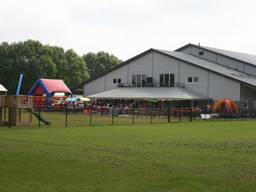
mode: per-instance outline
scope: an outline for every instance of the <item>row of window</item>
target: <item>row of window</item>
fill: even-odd
[[[146,77],[146,75],[142,74],[135,74],[137,75],[132,75],[132,85],[136,87],[143,87],[148,86],[146,87],[153,86],[153,78],[151,77]]]
[[[174,87],[175,83],[175,75],[173,74],[160,74],[159,80],[160,84],[160,87]]]
[[[113,84],[117,84],[115,83],[121,84],[121,78],[117,79],[113,79]]]
[[[198,83],[199,79],[198,77],[188,77],[188,83],[196,83],[194,84]]]
[[[153,86],[153,78],[151,77],[146,77],[146,75],[142,74],[135,74],[137,75],[132,75],[132,85],[136,87],[142,87],[149,86]],[[159,86],[162,87],[174,87],[175,83],[175,75],[173,74],[160,74],[159,79]],[[195,83],[195,84],[199,82],[199,78],[195,76],[196,77],[188,77],[188,78],[187,82],[193,84],[191,83]],[[121,78],[117,78],[113,79],[113,84],[120,84],[122,83]]]

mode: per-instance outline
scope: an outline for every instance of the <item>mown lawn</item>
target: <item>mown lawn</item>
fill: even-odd
[[[146,192],[181,191],[196,192],[201,191],[214,192],[235,191],[256,192],[256,121],[227,121],[211,122],[188,122],[164,124],[98,126],[72,127],[55,127],[5,128],[0,128],[0,192],[18,192],[23,191],[50,192],[57,191],[61,192],[86,191],[122,191],[133,192],[148,191]]]

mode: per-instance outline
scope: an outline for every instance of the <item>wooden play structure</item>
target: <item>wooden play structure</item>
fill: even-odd
[[[33,101],[33,97],[31,96],[27,96],[21,95],[17,96],[13,95],[0,95],[0,125],[11,126],[30,126],[32,122],[32,115]]]

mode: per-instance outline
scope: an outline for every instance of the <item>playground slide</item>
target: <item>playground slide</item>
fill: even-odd
[[[51,122],[43,118],[40,114],[40,117],[39,114],[35,112],[33,110],[31,111],[32,113],[35,117],[46,125],[51,125]]]

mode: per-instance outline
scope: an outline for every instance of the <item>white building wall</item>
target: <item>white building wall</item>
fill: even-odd
[[[113,83],[113,79],[121,79],[121,83],[128,83],[128,77],[127,79],[128,73],[128,65],[125,65],[121,67],[113,71],[112,71],[106,75],[105,91],[106,90],[112,89],[116,87],[117,87],[118,84],[117,83]]]
[[[121,78],[121,82],[131,84],[132,82],[132,75],[135,74],[144,74],[149,77],[152,77],[152,64],[153,66],[152,59],[152,53],[150,53],[135,60],[123,66],[122,66],[115,70],[105,75],[104,76],[94,80],[84,85],[84,95],[86,96],[90,95],[117,87],[118,86],[117,82],[116,84],[113,83],[113,79],[117,79]]]
[[[185,87],[191,91],[195,93],[197,93],[203,96],[209,96],[208,89],[208,71],[192,65],[182,62],[180,66],[180,82],[185,84]],[[198,77],[198,83],[188,83],[188,77]]]
[[[212,99],[216,100],[225,98],[229,98],[236,101],[240,100],[240,83],[230,79],[214,73],[209,72],[209,95]]]
[[[159,84],[160,78],[160,74],[174,74],[175,76],[175,83],[179,83],[180,82],[179,69],[180,65],[178,60],[177,59],[173,59],[164,55],[158,53],[154,53],[153,56],[153,73],[154,83]]]
[[[184,83],[186,88],[193,92],[198,94],[204,96],[214,99],[219,99],[225,97],[230,98],[234,100],[240,100],[240,83],[209,71],[178,60],[174,58],[171,58],[161,54],[154,52],[141,57],[103,76],[88,83],[84,87],[84,92],[85,96],[91,95],[96,93],[115,88],[119,84],[113,84],[113,79],[116,78],[116,79],[121,78],[123,83],[132,84],[132,74],[144,74],[148,77],[153,77],[155,83],[159,83],[159,75],[165,73],[169,74],[171,73],[175,74],[175,83]],[[188,77],[198,77],[198,83],[188,83]]]
[[[152,53],[150,53],[148,54],[143,56],[133,61],[128,64],[128,81],[131,85],[132,81],[132,75],[141,74],[143,74],[147,76],[148,77],[152,77],[152,64],[153,66],[152,59]]]
[[[105,89],[105,76],[103,76],[101,77],[96,79],[84,85],[84,96],[92,95],[93,94],[104,91]]]

